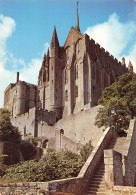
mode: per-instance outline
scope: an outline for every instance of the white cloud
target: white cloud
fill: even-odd
[[[15,22],[12,18],[8,17],[4,17],[3,15],[0,15],[0,60],[2,64],[2,65],[6,63],[7,59],[6,54],[7,56],[6,44],[7,38],[9,38],[14,30],[15,30],[15,26],[16,26]]]
[[[114,14],[110,15],[108,21],[105,22],[101,24],[98,24],[92,27],[88,27],[85,33],[86,33],[103,47],[113,55],[117,58],[119,58],[119,60],[122,56],[126,56],[126,60],[128,64],[128,59],[132,60],[133,65],[135,65],[134,69],[135,69],[136,72],[136,63],[135,52],[136,46],[135,48],[136,42],[136,38],[134,38],[136,33],[136,23],[132,22],[122,23],[119,21],[119,18],[116,13],[112,13]],[[130,43],[133,45],[131,50],[128,50]],[[135,41],[132,43],[130,42]]]
[[[4,15],[0,15],[0,95],[1,93],[0,100],[0,107],[2,107],[4,102],[4,91],[6,88],[10,83],[14,83],[16,80],[16,72],[19,71],[20,73],[20,79],[23,80],[24,80],[30,83],[37,84],[38,75],[42,62],[43,53],[47,52],[49,45],[48,43],[45,43],[43,47],[43,50],[40,55],[42,57],[32,59],[29,63],[26,63],[25,60],[20,58],[20,59],[15,58],[13,54],[7,51],[6,44],[7,41],[14,31],[16,26],[15,22],[12,18],[3,16]],[[11,65],[9,66],[12,66],[12,71],[10,71],[5,68],[7,63]]]

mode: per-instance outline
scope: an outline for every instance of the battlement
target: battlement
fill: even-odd
[[[112,63],[112,66],[114,66],[118,64],[118,67],[122,68],[121,67],[125,68],[125,72],[129,71],[128,70],[128,68],[123,66],[123,64],[116,58],[102,47],[96,42],[95,41],[95,40],[91,38],[90,40],[89,38],[90,46],[90,51],[92,54],[91,56],[93,57],[94,54],[95,56],[97,51],[97,56],[99,56],[100,61],[101,59],[100,60],[101,56],[107,61]]]

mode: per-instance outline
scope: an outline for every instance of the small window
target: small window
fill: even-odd
[[[76,84],[75,89],[75,97],[78,97],[78,86]]]
[[[78,65],[75,65],[75,79],[78,79]]]
[[[69,58],[69,46],[67,49],[67,58]]]
[[[69,83],[68,82],[68,72],[65,68],[65,84]]]
[[[65,101],[68,101],[68,90],[66,90],[65,93]]]
[[[76,79],[78,79],[78,65],[76,65]]]

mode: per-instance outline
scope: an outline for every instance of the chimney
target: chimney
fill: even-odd
[[[18,84],[19,78],[19,72],[17,72],[16,84],[17,82]]]

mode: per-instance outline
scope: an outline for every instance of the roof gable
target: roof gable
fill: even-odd
[[[76,41],[84,36],[77,30],[72,26],[67,38],[65,44],[64,43],[64,48],[68,47],[66,46],[71,46],[72,44],[78,42]]]

